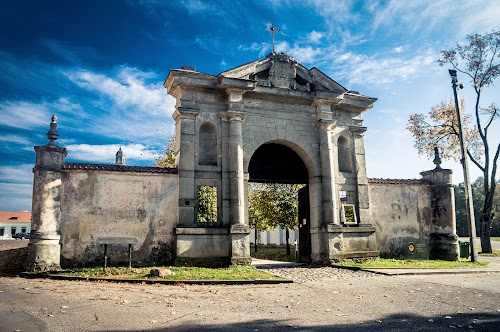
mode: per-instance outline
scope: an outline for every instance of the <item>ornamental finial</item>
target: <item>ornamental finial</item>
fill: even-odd
[[[55,141],[59,138],[59,134],[57,130],[57,116],[54,114],[52,117],[49,130],[46,134],[46,136],[49,140],[49,141],[48,145],[52,146],[56,146]]]
[[[439,150],[437,146],[436,148],[435,146],[434,151],[435,156],[433,162],[436,165],[435,170],[440,170],[442,169],[440,165],[441,165],[441,159],[439,154]]]

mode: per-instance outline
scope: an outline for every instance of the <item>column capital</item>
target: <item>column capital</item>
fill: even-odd
[[[368,127],[356,126],[350,126],[349,129],[354,136],[358,138],[363,137],[365,132],[366,132],[367,128]]]
[[[315,124],[316,127],[321,130],[325,130],[328,131],[334,129],[336,126],[336,121],[332,120],[323,120],[319,119]]]
[[[182,118],[183,119],[190,119],[194,120],[199,113],[199,111],[195,109],[191,108],[181,107],[177,107],[172,116],[173,120],[177,122]]]
[[[220,113],[220,115],[219,115],[223,120],[224,116],[229,122],[238,121],[242,121],[244,120],[246,116],[246,112],[236,111],[230,111]]]

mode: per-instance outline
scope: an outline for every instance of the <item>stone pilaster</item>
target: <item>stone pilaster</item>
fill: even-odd
[[[364,139],[364,134],[367,129],[366,127],[352,126],[348,128],[351,131],[353,139],[353,155],[355,163],[354,171],[356,172],[357,198],[357,202],[356,207],[358,211],[358,219],[359,226],[371,226],[372,223],[371,216],[369,209],[369,197],[368,180],[366,170]]]
[[[197,195],[194,181],[195,167],[195,136],[196,138],[195,128],[196,118],[199,112],[195,109],[191,108],[177,107],[173,117],[176,123],[176,152],[176,166],[178,167],[179,185],[179,222],[178,227],[194,227],[196,219],[195,210]]]
[[[333,152],[331,138],[331,130],[335,125],[335,121],[319,121],[316,123],[319,133],[321,174],[322,188],[322,200],[323,222],[323,227],[327,224],[339,224],[338,208],[335,200],[336,194],[334,176],[334,167]]]
[[[458,237],[456,233],[455,205],[454,198],[454,192],[452,178],[452,171],[448,169],[442,169],[436,166],[436,169],[420,173],[424,179],[431,183],[431,204],[432,212],[431,223],[432,221],[429,243],[429,259],[439,259],[451,261],[459,261],[459,256]]]
[[[60,233],[61,213],[62,167],[64,163],[64,159],[67,154],[67,150],[56,145],[55,142],[59,136],[56,129],[57,125],[57,118],[53,116],[50,131],[46,134],[49,139],[49,144],[44,146],[35,146],[36,156],[36,165],[33,170],[34,174],[32,210],[31,236],[28,251],[28,255],[25,266],[28,271],[35,272],[40,272],[60,270]]]

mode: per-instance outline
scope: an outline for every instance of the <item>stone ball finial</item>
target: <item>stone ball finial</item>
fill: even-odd
[[[439,170],[442,169],[440,165],[441,165],[441,159],[439,154],[439,150],[437,146],[436,148],[435,146],[434,151],[435,156],[433,162],[436,165],[435,170]]]
[[[59,138],[59,134],[57,130],[57,116],[54,114],[52,117],[49,130],[46,134],[46,136],[49,140],[49,141],[48,145],[52,146],[56,146],[55,141]]]

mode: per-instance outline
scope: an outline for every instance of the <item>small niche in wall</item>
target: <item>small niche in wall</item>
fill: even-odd
[[[214,125],[210,123],[205,123],[200,126],[199,132],[199,140],[198,149],[199,161],[199,165],[217,165],[217,136],[216,129]]]
[[[340,172],[352,172],[351,151],[348,140],[345,137],[341,136],[338,139],[337,143],[338,153],[338,167]]]

